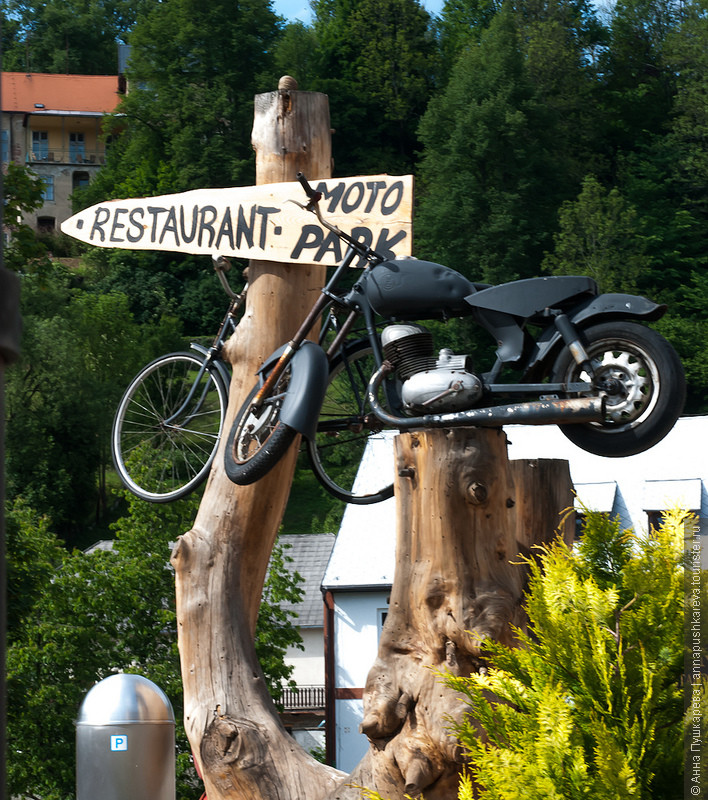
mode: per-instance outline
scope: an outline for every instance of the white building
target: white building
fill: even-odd
[[[387,612],[389,592],[393,582],[395,561],[395,503],[393,499],[371,506],[348,506],[322,582],[327,611],[325,657],[327,664],[327,746],[330,763],[350,773],[368,750],[368,740],[358,730],[362,717],[362,696],[368,672],[376,658],[380,631]],[[513,459],[555,458],[567,460],[579,502],[588,508],[619,516],[622,526],[646,530],[649,520],[666,508],[677,504],[708,518],[708,417],[682,417],[667,437],[644,454],[618,459],[595,456],[576,447],[554,426],[508,426],[509,456]],[[392,440],[376,442],[376,449],[366,453],[360,469],[362,477],[389,468],[393,477]]]

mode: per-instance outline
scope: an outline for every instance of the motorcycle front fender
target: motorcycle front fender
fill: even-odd
[[[584,302],[568,313],[568,318],[572,325],[579,330],[598,322],[627,319],[640,319],[651,321],[661,318],[667,310],[667,306],[657,304],[641,296],[615,293],[603,294]],[[526,366],[526,374],[536,369],[545,362],[555,358],[563,340],[555,325],[549,325],[540,336]]]
[[[315,437],[318,419],[328,382],[329,368],[327,358],[322,348],[313,342],[304,341],[292,358],[290,382],[280,410],[280,421],[292,428],[310,440]],[[273,353],[259,371],[263,376],[275,365],[285,348],[285,345]]]

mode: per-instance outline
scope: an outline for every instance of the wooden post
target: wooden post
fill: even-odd
[[[488,637],[513,645],[511,625],[523,626],[522,597],[528,573],[517,557],[531,554],[533,545],[551,540],[561,524],[561,512],[572,504],[572,487],[567,462],[551,460],[509,462],[505,434],[498,429],[468,429],[430,430],[400,435],[395,441],[397,517],[396,569],[387,618],[381,636],[378,656],[365,686],[363,731],[371,741],[369,752],[345,784],[330,795],[338,800],[360,800],[359,785],[375,790],[388,800],[399,800],[424,793],[426,800],[449,800],[454,797],[463,759],[449,725],[464,711],[458,695],[442,685],[434,670],[466,675],[484,666],[479,644]],[[566,519],[563,532],[567,541],[572,540],[572,520]]]
[[[232,485],[223,471],[223,454],[218,452],[193,529],[180,538],[172,557],[176,575],[178,638],[184,687],[185,723],[189,740],[203,776],[209,800],[299,800],[324,796],[342,776],[308,756],[284,730],[268,693],[254,650],[254,632],[267,565],[288,498],[297,452],[296,444],[272,472],[254,485],[243,487]],[[227,355],[233,367],[226,431],[254,382],[256,370],[273,350],[291,337],[313,303],[324,282],[324,267],[313,265],[286,265],[269,262],[250,262],[247,308],[237,331],[227,345]],[[297,170],[303,170],[312,180],[331,177],[330,128],[327,96],[296,91],[291,82],[282,81],[280,90],[256,97],[253,134],[258,184],[295,180]]]

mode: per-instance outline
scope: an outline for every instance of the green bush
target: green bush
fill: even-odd
[[[529,623],[526,631],[516,630],[519,648],[511,649],[492,642],[487,645],[490,668],[469,677],[444,676],[446,684],[462,693],[470,714],[455,729],[469,757],[470,775],[460,784],[459,800],[562,800],[622,800],[683,798],[682,718],[683,632],[683,537],[688,514],[677,510],[668,513],[659,527],[642,535],[620,530],[619,523],[599,514],[589,512],[581,541],[571,549],[560,541],[540,549],[537,559],[528,559],[531,576],[526,605]]]

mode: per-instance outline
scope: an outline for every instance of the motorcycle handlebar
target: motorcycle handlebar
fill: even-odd
[[[362,242],[358,242],[350,235],[342,231],[336,226],[331,224],[321,215],[318,204],[319,201],[322,197],[322,193],[313,189],[302,172],[297,172],[296,177],[303,188],[309,199],[307,205],[301,207],[315,214],[321,225],[352,246],[357,253],[364,258],[372,262],[379,262],[384,260],[384,257]]]

